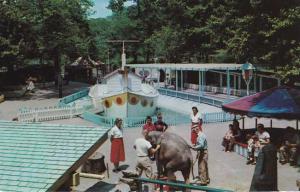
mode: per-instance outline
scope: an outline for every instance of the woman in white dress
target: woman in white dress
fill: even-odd
[[[122,119],[118,118],[115,121],[115,126],[111,128],[111,129],[108,134],[109,137],[111,142],[111,152],[110,159],[114,166],[113,172],[117,172],[120,171],[119,166],[119,162],[121,161],[125,161],[125,154],[123,138]]]
[[[202,123],[203,123],[200,113],[198,111],[197,107],[193,106],[195,107],[192,107],[192,112],[190,116],[191,120],[191,142],[194,146],[196,143],[196,141],[198,136],[197,132],[198,134],[198,129],[202,131]]]

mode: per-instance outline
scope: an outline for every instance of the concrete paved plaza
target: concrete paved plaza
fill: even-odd
[[[204,131],[208,138],[209,152],[209,171],[211,182],[208,186],[218,188],[228,189],[236,191],[249,191],[250,186],[255,165],[246,165],[246,159],[233,152],[229,153],[222,152],[221,141],[227,129],[228,123],[215,123],[213,124],[208,124],[204,125]],[[106,162],[109,162],[110,174],[110,178],[107,178],[103,181],[97,182],[97,180],[81,178],[81,184],[76,189],[79,191],[96,191],[109,190],[114,191],[119,188],[122,191],[129,191],[129,187],[119,182],[119,177],[121,177],[122,173],[114,173],[110,170],[114,167],[109,161],[110,147],[110,141],[108,141],[98,150],[105,155]],[[134,140],[139,137],[141,137],[141,127],[129,128],[124,130],[124,137],[126,156],[126,161],[121,164],[125,168],[128,170],[134,170],[136,161],[135,152],[133,148]],[[291,167],[288,164],[283,166],[278,163],[278,186],[280,190],[289,191],[293,191],[297,190],[296,183],[296,179],[299,179],[300,174],[297,168]],[[181,125],[176,127],[171,127],[170,131],[175,132],[179,134],[189,142],[190,130],[189,125]],[[177,172],[176,174],[178,179],[182,180],[181,173]],[[197,174],[197,163],[196,162],[194,169],[195,177]],[[250,121],[246,121],[248,126],[255,126]],[[259,121],[267,123],[268,121],[263,120]],[[194,158],[196,155],[194,152]],[[155,169],[155,164],[153,166]]]

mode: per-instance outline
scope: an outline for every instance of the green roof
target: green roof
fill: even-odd
[[[0,121],[0,191],[19,191],[23,192],[30,191],[30,192],[39,191],[55,190],[61,183],[65,182],[66,178],[82,164],[106,139],[109,128],[97,127],[66,125],[57,125],[37,123],[24,123]]]

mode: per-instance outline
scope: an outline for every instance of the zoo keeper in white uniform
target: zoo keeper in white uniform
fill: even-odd
[[[150,142],[146,140],[147,134],[146,130],[145,132],[144,130],[142,133],[144,137],[143,138],[139,138],[135,140],[134,149],[136,150],[137,160],[136,170],[138,175],[139,175],[140,177],[145,169],[145,175],[149,178],[154,178],[150,157],[151,156],[158,150],[160,146],[158,144],[157,146],[154,150]]]

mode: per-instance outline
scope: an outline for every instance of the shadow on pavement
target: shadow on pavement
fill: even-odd
[[[86,190],[86,192],[90,192],[101,191],[109,191],[113,189],[114,187],[115,189],[115,186],[117,185],[108,183],[101,181],[97,183],[91,187]]]
[[[119,168],[121,171],[125,170],[130,166],[126,164],[122,165],[120,165]]]
[[[37,88],[31,93],[24,94],[26,90],[18,90],[6,92],[3,92],[6,97],[7,102],[8,101],[21,101],[34,100],[53,99],[53,98],[57,99],[58,97],[58,88],[55,86],[50,86],[46,88]],[[88,84],[76,82],[70,82],[70,84],[68,85],[63,86],[63,97],[64,97],[77,92],[85,88],[91,86]]]

